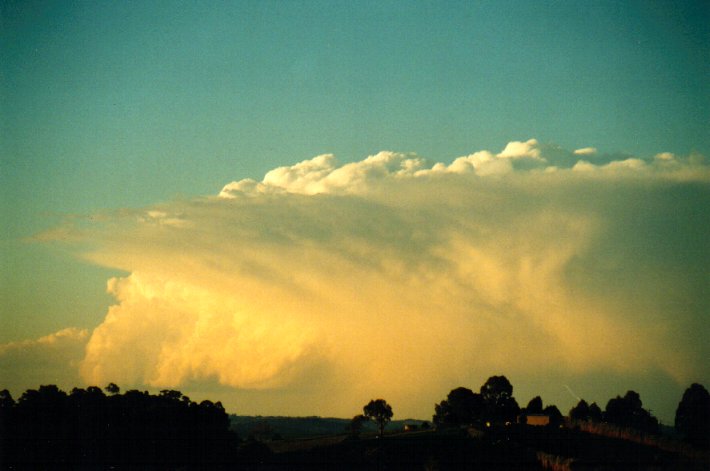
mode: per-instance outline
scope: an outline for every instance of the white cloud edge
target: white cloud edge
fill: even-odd
[[[546,173],[568,170],[578,173],[585,172],[589,174],[654,171],[672,177],[709,179],[708,167],[669,152],[658,153],[651,159],[628,157],[604,162],[594,163],[587,159],[600,157],[596,147],[587,147],[569,151],[552,144],[542,144],[536,138],[525,141],[511,141],[497,154],[484,150],[456,158],[449,164],[441,162],[430,163],[424,158],[412,153],[401,153],[390,151],[382,151],[359,161],[341,164],[333,154],[322,154],[289,166],[282,166],[267,172],[261,182],[248,178],[226,184],[219,193],[218,197],[227,198],[274,193],[292,193],[308,195],[321,194],[357,194],[367,190],[374,182],[396,179],[422,178],[445,174],[472,175],[479,177],[504,176],[509,174]]]

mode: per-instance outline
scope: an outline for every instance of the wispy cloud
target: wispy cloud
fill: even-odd
[[[122,211],[83,228],[79,237],[92,242],[96,249],[83,255],[96,263],[129,271],[129,276],[109,280],[109,290],[118,300],[91,335],[81,366],[82,378],[91,383],[144,384],[161,388],[212,381],[240,390],[259,390],[277,394],[283,411],[309,413],[303,403],[289,410],[288,402],[306,391],[320,414],[349,415],[373,395],[388,397],[403,414],[420,415],[451,388],[464,383],[476,387],[491,373],[501,372],[519,379],[605,372],[622,375],[661,371],[681,383],[710,376],[705,339],[710,332],[703,318],[708,312],[707,280],[710,171],[700,160],[665,154],[660,158],[606,158],[589,149],[569,151],[533,140],[509,143],[499,154],[484,150],[440,164],[409,153],[382,152],[358,162],[339,164],[332,154],[268,172],[262,181],[242,180],[227,184],[217,196],[169,203],[139,211]]]

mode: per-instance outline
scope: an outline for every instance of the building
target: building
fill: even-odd
[[[550,416],[546,414],[527,414],[525,417],[526,421],[524,422],[528,425],[533,426],[546,426],[550,424]]]

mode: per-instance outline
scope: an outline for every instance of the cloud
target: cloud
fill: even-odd
[[[231,197],[233,193],[254,192],[259,193],[285,191],[309,195],[321,193],[357,193],[365,190],[376,181],[392,178],[412,176],[425,167],[425,160],[414,155],[384,151],[360,161],[339,166],[333,154],[321,155],[288,167],[280,167],[268,172],[260,184],[248,179],[226,185],[219,194],[223,197]]]
[[[541,150],[538,141],[535,139],[531,139],[525,142],[515,141],[508,143],[502,152],[498,154],[498,158],[508,158],[515,159],[528,158],[538,160],[544,160],[541,156]]]
[[[135,272],[128,277],[109,279],[109,290],[120,303],[111,307],[103,324],[94,330],[80,371],[89,383],[103,384],[109,378],[123,384],[145,384],[158,387],[177,387],[189,380],[215,377],[221,383],[240,388],[264,388],[281,385],[289,381],[289,370],[308,358],[313,343],[311,333],[302,325],[277,312],[269,313],[260,310],[265,319],[250,314],[256,311],[234,296],[221,292],[217,287],[185,282],[181,273],[176,276],[152,274],[146,275]],[[146,309],[142,316],[135,309]]]
[[[433,405],[455,386],[478,387],[491,374],[505,373],[513,382],[538,384],[540,378],[571,379],[598,375],[619,378],[644,377],[648,371],[680,384],[710,377],[707,363],[707,284],[710,175],[706,166],[691,158],[630,158],[594,164],[577,159],[588,156],[533,140],[509,143],[499,154],[484,150],[443,163],[433,163],[413,154],[382,152],[359,161],[341,164],[330,154],[268,172],[262,181],[242,180],[227,184],[218,196],[169,203],[137,211],[125,210],[93,220],[75,232],[97,248],[82,255],[96,263],[128,271],[130,276],[110,279],[108,288],[117,300],[87,343],[80,370],[85,382],[181,388],[216,382],[246,402],[233,406],[243,412],[259,403],[254,397],[270,397],[272,409],[252,412],[353,416],[371,396],[387,397],[401,414],[427,418]]]
[[[66,387],[73,387],[82,383],[78,373],[78,366],[84,355],[84,347],[89,338],[88,329],[66,328],[57,332],[35,339],[0,344],[0,376],[2,380],[2,387],[18,393],[30,388],[34,389],[43,384],[56,384]]]
[[[593,147],[587,147],[583,148],[577,149],[572,152],[576,155],[593,155],[597,154],[597,149]]]

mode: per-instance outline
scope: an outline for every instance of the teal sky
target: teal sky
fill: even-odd
[[[262,175],[268,169],[330,151],[346,162],[382,150],[414,151],[431,159],[449,160],[478,148],[501,148],[508,140],[534,138],[572,148],[592,145],[604,151],[650,154],[667,151],[685,154],[710,151],[708,2],[316,2],[47,2],[5,1],[2,8],[2,148],[3,218],[10,236],[25,235],[42,213],[86,211],[98,208],[144,205],[183,194],[207,194],[233,178]]]
[[[441,163],[483,149],[500,152],[508,142],[535,139],[571,150],[592,146],[607,154],[649,157],[661,152],[710,155],[710,4],[705,1],[251,1],[214,2],[162,1],[5,1],[0,2],[0,286],[0,343],[41,337],[71,325],[91,329],[101,322],[113,298],[106,293],[106,279],[122,272],[81,262],[65,246],[27,242],[29,238],[70,216],[216,194],[228,182],[250,177],[260,180],[268,170],[326,153],[334,153],[341,162],[353,162],[383,150],[414,153]]]

